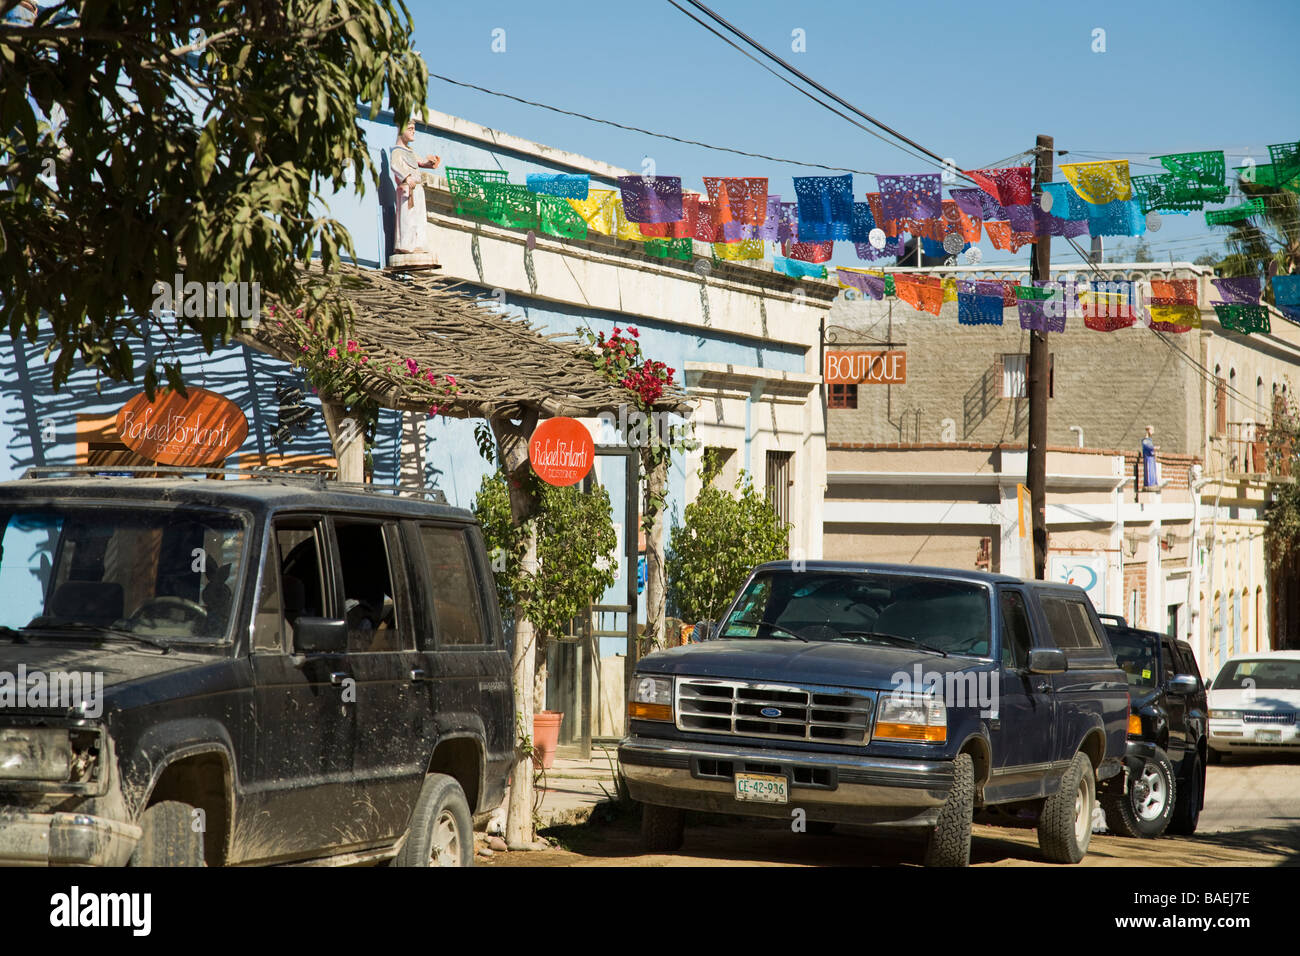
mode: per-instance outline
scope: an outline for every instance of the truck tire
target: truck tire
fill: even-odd
[[[468,804],[460,784],[452,777],[441,774],[431,774],[426,777],[412,817],[412,822],[402,849],[393,862],[399,867],[474,866],[474,841],[472,820]]]
[[[1185,760],[1189,762],[1187,776],[1178,789],[1174,811],[1168,829],[1169,833],[1179,835],[1190,835],[1196,832],[1199,821],[1199,815],[1204,801],[1205,779],[1205,770],[1198,751],[1193,751]]]
[[[204,834],[193,829],[193,806],[179,801],[162,801],[147,808],[139,821],[143,834],[127,864],[133,867],[204,867]]]
[[[963,753],[958,755],[954,763],[954,780],[953,787],[940,813],[937,824],[928,834],[924,862],[927,867],[967,867],[970,861],[971,835],[975,788],[973,762],[969,754]]]
[[[1086,853],[1092,833],[1092,816],[1096,792],[1095,775],[1091,762],[1085,754],[1077,752],[1062,779],[1060,790],[1045,800],[1038,828],[1039,847],[1049,861],[1061,863],[1078,863]]]
[[[1119,835],[1137,838],[1154,838],[1163,834],[1169,826],[1174,814],[1176,796],[1181,789],[1176,784],[1172,765],[1164,751],[1157,748],[1152,756],[1146,759],[1138,775],[1130,775],[1122,791],[1116,790],[1101,796],[1101,802],[1109,829]]]
[[[681,809],[648,804],[642,804],[641,834],[643,849],[648,852],[670,852],[681,848],[684,841],[684,824],[685,814]]]

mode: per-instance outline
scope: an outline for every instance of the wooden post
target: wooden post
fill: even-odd
[[[490,423],[496,440],[498,457],[510,483],[512,524],[526,529],[522,571],[525,576],[535,574],[537,569],[536,525],[531,520],[537,503],[527,491],[528,459],[528,442],[538,417],[533,413],[516,425],[504,419],[492,419]],[[515,710],[521,726],[516,729],[516,734],[527,734],[531,740],[533,732],[535,660],[535,634],[533,623],[515,610],[515,642],[513,650],[513,674]],[[532,761],[517,748],[507,806],[506,843],[512,846],[531,844],[534,840],[533,800],[534,796]]]
[[[646,637],[652,650],[665,647],[666,593],[666,571],[664,563],[664,508],[658,508],[646,536],[647,579],[646,584]],[[647,500],[652,500],[665,490],[667,484],[669,460],[666,456],[661,462],[647,472],[646,487]],[[635,567],[630,571],[635,576]]]
[[[338,464],[338,480],[344,482],[361,483],[365,481],[364,463],[365,457],[364,420],[359,413],[346,411],[345,407],[340,403],[322,399],[321,405],[327,428]]]
[[[415,411],[402,411],[401,416],[401,436],[399,485],[423,488],[425,481],[424,459],[426,448],[426,417],[424,413]]]
[[[1029,433],[1026,483],[1030,491],[1035,578],[1041,580],[1045,577],[1047,538],[1045,515],[1045,486],[1049,368],[1048,334],[1045,330],[1031,332],[1027,374],[1027,388],[1029,404]],[[1033,202],[1037,204],[1041,201],[1043,183],[1052,181],[1054,140],[1052,136],[1038,135],[1037,140]],[[1050,236],[1042,236],[1031,248],[1031,280],[1050,279]]]

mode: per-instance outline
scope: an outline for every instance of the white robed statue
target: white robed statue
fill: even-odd
[[[411,145],[415,137],[415,124],[412,119],[398,134],[397,142],[390,152],[390,164],[394,178],[396,191],[395,252],[400,255],[415,254],[431,254],[426,237],[427,217],[424,190],[428,175],[422,170],[436,168],[441,162],[440,157],[431,154],[423,157],[417,155]]]

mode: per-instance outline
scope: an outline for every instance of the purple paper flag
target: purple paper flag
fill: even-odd
[[[885,221],[901,219],[939,219],[942,214],[941,174],[877,175],[882,207],[882,214]]]
[[[1221,298],[1221,302],[1227,304],[1258,304],[1261,293],[1261,281],[1259,277],[1253,276],[1222,278],[1217,276],[1211,279]]]
[[[957,203],[959,209],[967,215],[976,218],[983,219],[985,207],[981,200],[982,190],[974,187],[967,188],[953,188],[949,190],[951,198]]]
[[[843,270],[837,270],[837,276],[840,283],[870,296],[877,301],[883,299],[885,292],[885,277],[877,276]]]
[[[856,254],[859,259],[869,261],[890,257],[901,257],[904,253],[904,240],[902,236],[896,237],[886,237],[886,243],[884,248],[877,250],[869,243],[854,243]]]
[[[1020,299],[1017,303],[1019,322],[1022,329],[1034,331],[1061,332],[1065,330],[1066,317],[1060,302],[1052,301],[1050,309],[1048,300],[1034,300]]]
[[[624,214],[629,222],[659,223],[676,222],[683,220],[681,181],[679,177],[618,176],[623,203]]]

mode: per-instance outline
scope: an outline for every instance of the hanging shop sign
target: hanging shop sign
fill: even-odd
[[[837,351],[827,350],[826,356],[825,384],[906,384],[906,353],[902,350],[874,351]]]
[[[248,434],[247,420],[239,406],[223,396],[203,388],[189,387],[185,396],[173,391],[158,392],[151,403],[143,392],[127,401],[117,415],[116,430],[123,444],[144,458],[162,465],[182,466],[218,464],[239,450]]]
[[[594,462],[595,448],[589,431],[582,423],[572,418],[559,417],[543,421],[534,431],[529,442],[529,459],[535,473],[548,484],[562,487],[575,484],[583,479],[591,469]]]

